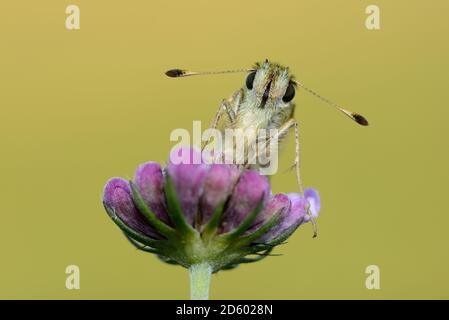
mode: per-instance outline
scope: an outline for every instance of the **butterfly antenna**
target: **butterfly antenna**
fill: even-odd
[[[181,69],[172,69],[165,72],[165,74],[169,77],[175,78],[191,76],[198,75],[208,75],[225,74],[230,73],[249,72],[253,70],[251,69],[241,69],[233,70],[217,71],[213,71],[199,72]]]
[[[295,80],[294,82],[300,87],[302,88],[319,99],[323,101],[327,104],[337,109],[353,120],[357,123],[363,126],[368,126],[368,121],[366,118],[359,114],[345,109],[341,107],[335,103],[322,96],[316,92],[302,84],[301,82]]]

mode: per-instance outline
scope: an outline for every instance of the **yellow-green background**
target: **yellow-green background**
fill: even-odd
[[[208,124],[221,101],[245,82],[242,74],[169,80],[162,73],[173,66],[207,70],[248,67],[265,57],[289,65],[296,77],[326,96],[367,116],[372,125],[363,129],[309,95],[298,93],[296,118],[301,122],[302,170],[305,185],[319,188],[322,200],[318,239],[312,240],[311,225],[302,226],[287,243],[274,251],[283,255],[212,276],[212,299],[254,298],[293,299],[338,298],[449,298],[448,123],[449,22],[447,18],[448,0],[394,1],[282,1],[160,1],[8,1],[0,3],[0,298],[132,298],[145,299],[188,298],[188,273],[183,268],[164,265],[151,255],[134,250],[104,213],[100,199],[104,183],[111,176],[132,177],[138,164],[150,160],[164,161],[172,145],[168,135],[173,128],[190,128],[194,119]],[[293,162],[292,138],[284,148],[281,172],[273,180],[274,191],[296,191],[294,173],[281,173]],[[366,5],[377,4],[381,10],[381,31],[368,31],[364,25]],[[65,6],[74,3],[81,8],[81,30],[65,30]],[[81,291],[65,289],[65,267],[71,263],[81,267]],[[366,290],[364,269],[373,263],[381,268],[381,290]]]

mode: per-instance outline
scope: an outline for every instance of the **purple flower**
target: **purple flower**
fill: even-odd
[[[251,255],[269,252],[276,245],[284,241],[302,224],[308,222],[313,217],[317,217],[320,209],[320,200],[317,191],[310,189],[305,190],[304,197],[296,193],[272,195],[268,179],[255,171],[243,169],[233,165],[219,164],[206,164],[200,152],[184,148],[173,151],[167,165],[163,170],[158,163],[150,162],[138,166],[134,181],[127,181],[120,178],[113,178],[108,181],[104,189],[103,202],[108,214],[122,230],[131,242],[140,249],[154,253],[166,262],[175,263],[187,267],[204,261],[213,266],[214,271],[231,268],[241,263],[260,260],[260,258],[247,258]]]
[[[126,224],[142,234],[159,240],[160,237],[154,229],[148,223],[136,207],[132,199],[129,182],[120,178],[111,178],[105,186],[103,201],[105,205],[113,209],[118,217]]]

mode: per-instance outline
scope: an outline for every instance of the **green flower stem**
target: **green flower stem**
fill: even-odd
[[[190,274],[190,286],[191,300],[208,300],[209,294],[210,280],[212,271],[212,267],[207,263],[202,263],[193,265],[189,268]]]

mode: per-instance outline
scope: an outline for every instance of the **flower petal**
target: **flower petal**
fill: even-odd
[[[270,196],[271,190],[267,177],[261,175],[255,171],[251,170],[245,170],[240,176],[240,178],[234,190],[229,203],[228,208],[224,214],[222,225],[222,231],[227,232],[240,225],[247,215],[256,208],[257,204],[263,198],[265,205]]]
[[[306,221],[304,220],[306,213],[305,208],[307,201],[298,194],[294,193],[289,193],[288,197],[291,203],[290,210],[284,210],[281,214],[280,218],[279,223],[270,230],[263,236],[256,241],[259,242],[266,242],[274,240],[295,229],[301,224]]]
[[[310,188],[305,190],[304,195],[310,206],[310,211],[312,215],[315,219],[318,215],[320,210],[320,199],[318,191],[314,189]]]
[[[239,174],[239,170],[234,166],[222,164],[212,164],[208,172],[205,180],[204,189],[201,199],[200,206],[201,204],[202,224],[207,223],[215,209],[229,197],[238,178]]]
[[[130,227],[146,235],[159,240],[161,238],[153,228],[149,224],[141,213],[137,209],[132,200],[129,182],[120,178],[111,178],[107,183],[104,190],[103,201],[107,206],[114,210],[119,218]]]
[[[268,221],[273,215],[279,212],[282,216],[282,210],[288,212],[290,211],[291,203],[289,198],[286,194],[280,193],[271,197],[265,207],[262,211],[257,217],[255,221],[252,226],[247,233],[251,233],[251,232],[256,230],[262,225]]]
[[[207,172],[210,166],[202,162],[201,153],[194,149],[181,148],[179,149],[175,149],[170,156],[170,160],[167,165],[166,169],[174,184],[179,202],[188,223],[192,225],[195,220],[199,205],[199,200],[202,193]],[[179,159],[180,155],[182,158],[182,162],[175,161],[175,159]],[[200,163],[198,164],[198,158],[200,159]],[[175,164],[172,160],[178,163],[180,164]]]
[[[164,179],[160,165],[154,162],[147,162],[139,166],[136,172],[134,180],[138,190],[145,202],[158,218],[168,224],[171,224],[167,211],[166,202],[164,192]]]

